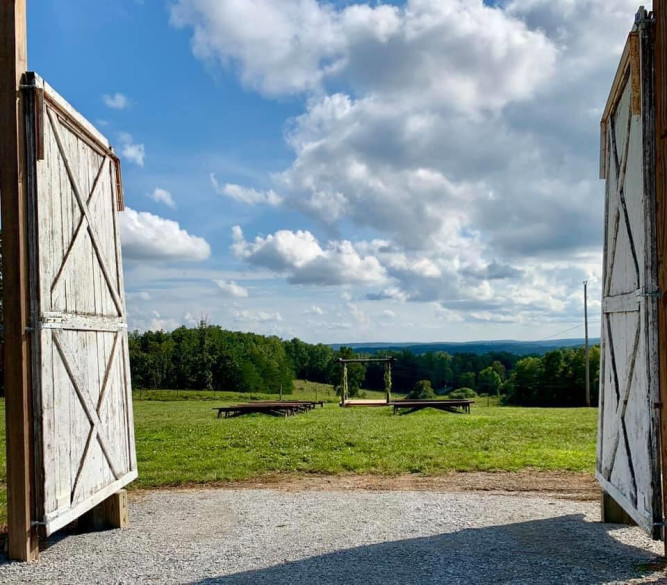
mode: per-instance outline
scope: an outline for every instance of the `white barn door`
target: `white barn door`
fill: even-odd
[[[36,480],[39,521],[47,535],[58,530],[111,495],[137,477],[124,293],[117,211],[123,208],[119,162],[106,139],[39,77],[29,73],[28,81],[35,88],[29,92],[26,107],[31,271],[31,312],[33,327],[33,386],[35,390]]]
[[[597,463],[597,477],[603,489],[641,526],[657,538],[662,515],[659,439],[657,324],[657,287],[655,189],[653,170],[654,119],[652,53],[649,25],[640,18],[629,38],[616,76],[602,122],[601,175],[606,181],[600,394]]]

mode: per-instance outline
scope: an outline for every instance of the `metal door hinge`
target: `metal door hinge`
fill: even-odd
[[[44,312],[41,319],[39,326],[40,329],[61,329],[63,322],[63,317],[62,313],[58,312]]]
[[[647,292],[644,288],[636,290],[635,296],[643,298],[654,298],[658,300],[662,298],[663,294],[659,289],[652,291]]]

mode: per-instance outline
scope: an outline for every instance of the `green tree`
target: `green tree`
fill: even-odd
[[[436,397],[435,393],[429,380],[420,380],[414,385],[412,389],[408,395],[408,398],[415,399],[435,399]]]
[[[500,376],[492,366],[487,368],[486,368],[479,373],[477,391],[482,394],[495,395],[499,394],[499,391],[502,381]]]
[[[459,384],[460,387],[466,387],[474,390],[478,387],[475,382],[475,373],[469,371],[461,374]]]
[[[501,380],[503,382],[506,378],[506,369],[505,365],[501,362],[497,360],[494,360],[491,366],[492,369],[497,373]]]
[[[518,361],[512,379],[512,391],[506,397],[507,403],[530,405],[534,405],[538,402],[540,386],[542,379],[542,358],[530,357]]]

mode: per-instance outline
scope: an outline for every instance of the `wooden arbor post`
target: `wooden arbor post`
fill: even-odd
[[[25,169],[25,139],[20,82],[27,68],[26,0],[0,0],[0,187],[2,227],[4,333],[5,337],[4,351],[6,411],[7,484],[9,544],[9,559],[25,561],[35,560],[38,555],[38,539],[32,523],[34,504],[34,447],[32,423],[32,402],[30,374],[30,345],[27,329],[29,325],[29,298],[27,236],[27,195]]]
[[[391,403],[391,391],[392,387],[391,372],[391,359],[389,359],[385,362],[384,373],[384,383],[386,395],[387,404]]]
[[[348,397],[348,376],[347,363],[343,362],[342,365],[343,369],[342,376],[341,402],[342,406],[346,404]]]

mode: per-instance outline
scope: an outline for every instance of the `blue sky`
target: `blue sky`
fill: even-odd
[[[172,328],[205,318],[224,327],[323,342],[465,340],[503,338],[532,339],[581,335],[581,280],[590,280],[592,321],[598,321],[603,189],[597,178],[598,120],[636,5],[630,0],[506,0],[496,3],[471,0],[411,0],[407,2],[318,2],[314,0],[122,0],[93,2],[29,2],[29,64],[107,135],[121,156],[127,208],[122,231],[130,328]]]

